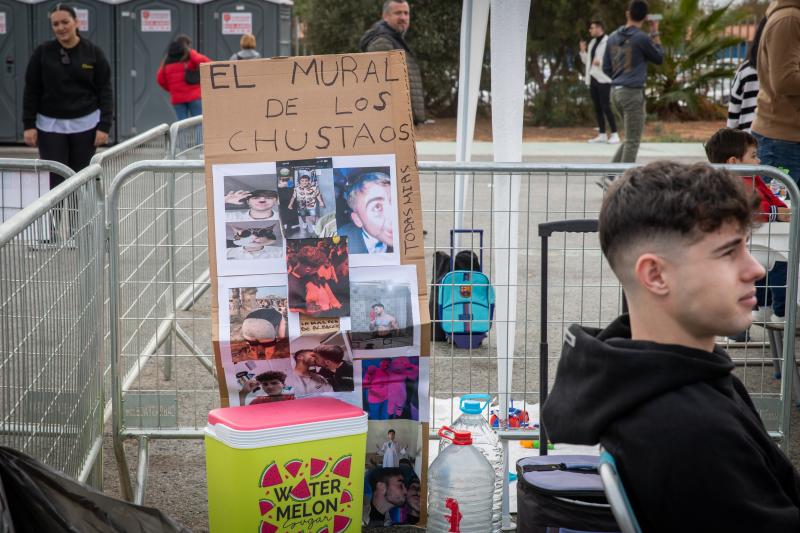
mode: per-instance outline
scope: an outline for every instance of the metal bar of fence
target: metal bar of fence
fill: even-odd
[[[62,164],[48,161],[0,159],[0,169],[26,170],[55,172],[69,179],[39,198],[0,226],[0,402],[2,414],[0,442],[28,453],[52,467],[99,487],[103,481],[92,476],[100,471],[94,467],[102,449],[102,361],[101,338],[97,326],[102,316],[101,286],[96,282],[104,251],[104,226],[97,180],[101,168],[93,164],[77,174]]]

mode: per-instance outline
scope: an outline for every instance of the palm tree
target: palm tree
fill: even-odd
[[[742,43],[742,37],[726,35],[725,29],[743,21],[746,16],[744,11],[726,6],[707,12],[702,9],[699,0],[669,0],[664,3],[663,19],[660,25],[661,40],[664,51],[664,63],[656,68],[648,83],[649,109],[666,118],[698,117],[719,114],[707,94],[713,82],[732,77],[737,65],[727,63],[720,59],[722,50]]]

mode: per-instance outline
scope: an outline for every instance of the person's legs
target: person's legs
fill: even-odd
[[[627,127],[626,118],[626,110],[622,103],[621,92],[622,88],[611,88],[611,100],[612,110],[620,119],[622,124],[622,128],[627,138],[628,133],[626,127]],[[621,162],[625,144],[623,142],[618,148],[612,160],[613,163]]]
[[[615,93],[618,97],[617,103],[623,110],[623,128],[625,132],[625,138],[620,147],[621,152],[619,162],[627,163],[631,163],[635,162],[637,157],[645,122],[645,114],[644,109],[645,103],[643,90],[635,88],[622,88],[616,90]]]
[[[598,88],[599,100],[602,112],[608,122],[609,128],[611,134],[617,133],[617,126],[615,118],[610,106],[610,93],[611,87],[610,83],[602,84],[598,84]]]
[[[41,159],[57,161],[70,167],[70,152],[68,135],[64,134],[46,132],[38,129],[38,141],[39,155]],[[50,173],[50,189],[52,189],[64,181],[63,177],[54,173]]]
[[[189,117],[189,103],[181,103],[179,104],[173,104],[174,109],[176,114],[177,120],[181,120],[185,119]]]
[[[601,92],[600,85],[593,77],[590,82],[590,94],[595,112],[599,134],[604,135],[605,133],[605,122],[603,113],[603,109],[601,101]]]
[[[202,103],[201,99],[196,99],[186,104],[188,109],[188,117],[198,116],[202,114]]]
[[[788,173],[796,182],[800,183],[800,143],[769,138],[754,132],[752,133],[758,141],[758,156],[762,164],[777,167],[782,167],[788,169]]]
[[[788,269],[788,263],[783,261],[776,261],[772,269],[767,274],[765,281],[771,294],[771,304],[774,314],[779,317],[785,316],[786,298],[786,289]]]
[[[92,129],[85,132],[68,134],[69,150],[69,155],[70,167],[77,172],[88,166],[96,150],[94,144],[96,133],[96,129]]]

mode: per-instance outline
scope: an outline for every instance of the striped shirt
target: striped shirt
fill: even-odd
[[[737,70],[731,84],[731,92],[728,107],[728,114],[727,127],[746,131],[750,133],[752,123],[755,118],[759,88],[759,83],[756,69],[751,66],[746,59]]]

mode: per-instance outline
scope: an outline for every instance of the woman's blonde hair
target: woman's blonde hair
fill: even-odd
[[[243,49],[256,49],[256,39],[254,35],[250,33],[246,33],[241,36],[240,42],[240,47]]]

